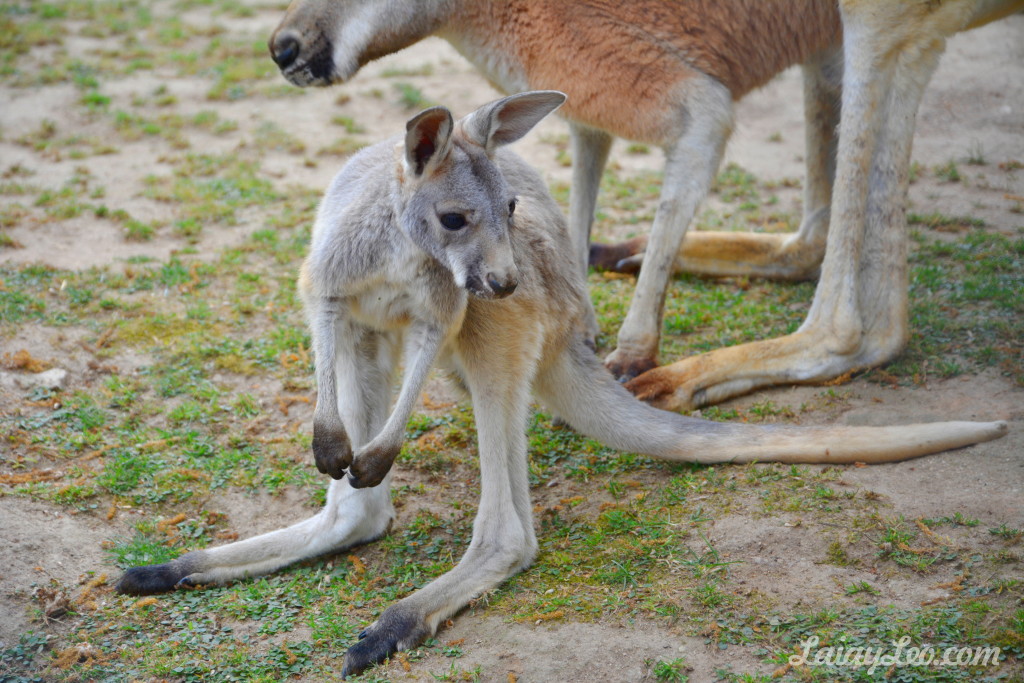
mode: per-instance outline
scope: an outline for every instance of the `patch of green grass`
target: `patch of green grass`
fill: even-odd
[[[264,152],[272,152],[276,151],[296,155],[303,154],[307,148],[303,142],[273,121],[263,121],[254,132],[253,143],[256,148]]]
[[[281,197],[270,181],[260,175],[258,163],[242,159],[234,155],[187,154],[176,167],[173,176],[149,176],[146,180],[148,197],[175,205],[179,220],[191,220],[201,223],[223,222],[229,224],[237,223],[238,211],[251,207],[265,206],[277,201]]]
[[[910,211],[907,215],[907,221],[909,225],[922,225],[930,229],[947,232],[960,232],[972,228],[983,227],[985,224],[983,220],[975,218],[962,216],[950,216],[937,212],[926,214],[918,214]]]
[[[982,143],[978,140],[974,138],[971,142],[968,148],[966,161],[969,165],[982,166],[987,165],[987,161]]]
[[[645,663],[650,669],[651,676],[657,681],[663,681],[671,683],[687,683],[689,677],[686,672],[690,670],[684,657],[680,657],[669,661],[661,660],[656,661],[648,660]]]
[[[891,606],[882,608],[872,605],[861,608],[781,618],[773,629],[777,635],[779,645],[810,654],[806,668],[801,667],[802,672],[816,680],[842,681],[885,680],[893,674],[906,681],[976,681],[997,671],[992,666],[992,658],[1014,656],[1014,652],[1004,648],[997,655],[993,649],[1000,646],[978,628],[985,615],[971,609],[973,602],[944,605],[921,610],[901,610]],[[868,665],[854,666],[839,666],[815,663],[816,653],[821,652],[823,662],[831,653],[831,661],[842,658],[842,652],[854,653],[856,648],[866,648],[893,656],[898,642],[904,642],[903,665],[892,669],[876,666],[872,672]],[[972,655],[965,666],[941,666],[946,648],[953,648],[954,657],[963,648],[970,648]],[[924,661],[934,660],[934,664],[921,664],[915,655],[913,665],[908,665],[908,646],[925,655]],[[806,650],[804,643],[813,643],[814,650]],[[986,654],[990,663],[987,667],[983,664]],[[979,659],[972,666],[976,654]]]
[[[989,529],[990,533],[1006,541],[1015,542],[1024,538],[1024,530],[1009,527],[1004,523],[997,527]]]
[[[41,320],[48,309],[46,297],[47,287],[59,273],[42,266],[33,266],[20,268],[4,266],[0,266],[0,275],[3,285],[0,289],[0,324],[7,326],[31,320]]]
[[[952,183],[961,181],[962,177],[955,161],[951,159],[946,163],[938,166],[933,169],[936,176],[943,181]]]
[[[347,157],[357,152],[368,145],[365,140],[348,136],[344,136],[335,140],[334,142],[321,148],[317,152],[317,156],[330,156]]]
[[[393,67],[385,69],[381,72],[381,76],[387,78],[399,78],[420,77],[433,75],[434,71],[434,66],[428,62],[417,67],[408,68],[402,67]]]
[[[30,674],[18,677],[18,672],[31,672],[39,669],[39,663],[48,658],[48,651],[56,637],[46,633],[38,634],[33,631],[29,631],[20,635],[17,643],[0,651],[0,667],[12,674],[11,680],[19,683],[37,680],[42,680],[42,678]]]
[[[427,99],[417,87],[407,82],[395,82],[393,87],[397,94],[399,104],[406,109],[411,111],[424,109],[432,105],[431,101]]]
[[[352,117],[348,116],[339,115],[332,118],[331,122],[336,125],[343,127],[348,134],[360,134],[365,132],[365,128],[356,122]]]
[[[108,549],[113,562],[123,570],[134,566],[166,563],[182,554],[182,549],[169,547],[167,534],[159,530],[156,522],[147,521],[138,523],[135,527],[136,531],[131,538],[117,539]]]
[[[258,84],[277,76],[277,66],[267,58],[265,40],[246,42],[225,40],[219,37],[214,37],[207,46],[201,58],[196,61],[215,75],[215,82],[206,95],[210,101],[234,101],[253,96],[258,89]]]
[[[1014,294],[1024,288],[1024,239],[1014,239],[998,233],[971,231],[954,243],[916,236],[917,245],[910,257],[911,340],[899,359],[885,368],[886,373],[924,383],[928,377],[946,377],[958,374],[971,367],[995,367],[1024,385],[1024,367],[1020,341],[1024,336],[1024,302]]]
[[[712,192],[716,194],[724,201],[733,203],[743,201],[756,201],[760,198],[757,188],[757,178],[752,174],[736,164],[730,163],[718,174],[712,187]]]

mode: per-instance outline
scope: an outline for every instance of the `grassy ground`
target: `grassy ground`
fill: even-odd
[[[215,503],[227,496],[287,495],[311,513],[324,499],[324,481],[310,464],[309,408],[314,396],[309,343],[294,285],[319,191],[291,182],[276,159],[302,169],[332,164],[369,140],[370,121],[336,115],[329,139],[311,142],[274,120],[232,118],[243,110],[303,96],[281,84],[259,38],[229,27],[282,11],[229,0],[162,2],[71,0],[0,3],[0,81],[9,93],[59,87],[74,89],[75,110],[3,139],[32,161],[0,167],[0,335],[7,349],[0,362],[12,376],[74,366],[82,378],[63,391],[45,387],[6,389],[0,408],[0,496],[35,501],[62,514],[119,524],[105,545],[106,566],[87,567],[80,585],[41,580],[22,596],[33,624],[0,653],[0,679],[7,680],[334,680],[346,645],[386,606],[450,568],[468,545],[479,486],[473,416],[465,406],[425,408],[413,418],[399,467],[408,474],[393,495],[404,521],[379,543],[232,586],[139,599],[115,595],[110,587],[120,570],[245,535]],[[708,467],[666,464],[607,450],[562,428],[541,412],[530,424],[530,455],[541,547],[537,564],[477,604],[513,623],[648,621],[727,649],[741,646],[760,659],[763,675],[718,670],[719,681],[838,680],[835,669],[787,665],[799,642],[812,635],[832,644],[879,647],[908,634],[916,643],[1001,647],[1007,680],[1021,680],[1024,641],[1019,520],[987,525],[953,510],[938,519],[899,519],[877,495],[843,484],[843,469],[794,466]],[[1024,387],[1024,230],[993,230],[974,217],[912,214],[912,343],[897,361],[859,380],[907,387],[989,369]],[[735,514],[755,519],[794,512],[834,530],[821,564],[877,568],[879,580],[850,582],[836,606],[808,611],[744,588],[708,533],[709,520]],[[680,277],[669,292],[661,357],[670,358],[790,332],[801,322],[814,285]],[[23,248],[17,228],[64,224],[113,228],[120,246],[170,244],[170,249],[81,268],[59,268],[4,258]],[[718,177],[715,206],[700,218],[703,228],[791,230],[799,216],[778,207],[780,187],[731,165]],[[441,636],[358,679],[367,681],[428,674],[438,680],[494,680],[495,672],[460,665],[466,645]],[[613,167],[605,176],[598,227],[650,224],[660,177]],[[799,406],[764,399],[743,408],[706,408],[709,419],[794,422],[843,411],[850,389],[822,388]],[[629,302],[633,280],[594,273],[589,279],[607,351]],[[881,583],[924,581],[940,566],[957,568],[954,597],[925,606],[894,602],[881,594]],[[137,174],[128,199],[97,170],[100,158],[125,158],[144,147],[154,150],[154,171]],[[395,71],[384,88],[361,95],[391,108],[414,110],[426,101],[416,82],[433,73]],[[851,680],[980,680],[986,668],[850,672]],[[691,666],[683,656],[646,662],[651,680],[686,681]],[[141,74],[200,87],[193,100],[165,85],[128,93],[118,85]],[[962,182],[955,162],[917,173],[944,182]],[[48,163],[61,170],[56,186],[44,170]],[[1019,171],[987,165],[991,176]]]

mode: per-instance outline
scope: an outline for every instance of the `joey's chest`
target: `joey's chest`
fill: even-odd
[[[375,329],[390,330],[403,328],[424,314],[424,302],[422,296],[418,296],[416,291],[408,287],[388,282],[371,283],[357,293],[348,297],[350,316],[362,324]]]
[[[465,308],[465,293],[457,288],[447,272],[433,272],[429,269],[415,272],[396,272],[362,283],[348,292],[346,298],[350,316],[361,324],[377,330],[401,330],[415,321],[435,321],[444,325],[451,324],[458,316],[458,311]]]

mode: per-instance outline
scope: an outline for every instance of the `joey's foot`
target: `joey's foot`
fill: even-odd
[[[343,678],[358,674],[367,668],[383,661],[399,650],[404,650],[414,647],[431,635],[422,620],[399,605],[394,605],[386,610],[377,621],[359,635],[359,641],[349,648],[345,656],[342,673]]]
[[[400,446],[396,448],[387,446],[375,447],[371,445],[356,454],[348,471],[349,481],[353,488],[360,488],[373,487],[379,485],[390,470],[400,450]]]
[[[179,558],[164,564],[140,566],[130,568],[115,585],[115,590],[120,593],[128,595],[150,595],[169,592],[180,586],[192,586],[187,577],[198,569],[190,553]]]
[[[589,264],[596,269],[617,272],[625,272],[633,274],[639,271],[639,265],[642,259],[636,257],[645,251],[648,239],[645,235],[623,242],[615,244],[607,244],[591,243],[589,251]]]
[[[319,472],[326,474],[337,480],[341,479],[352,462],[352,451],[349,439],[343,428],[335,428],[325,427],[314,423],[314,431],[312,445],[315,463]]]
[[[604,365],[620,382],[626,382],[652,369],[657,367],[657,362],[654,358],[646,356],[635,356],[628,354],[620,349],[616,349],[605,358]]]

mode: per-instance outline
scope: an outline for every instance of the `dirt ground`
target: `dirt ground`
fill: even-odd
[[[832,419],[845,424],[885,424],[951,419],[1008,420],[1011,428],[1006,438],[962,450],[898,464],[847,470],[843,485],[880,494],[892,516],[936,518],[958,512],[988,526],[1024,527],[1024,389],[993,370],[909,388],[853,381],[848,406],[841,414],[813,416],[810,421]],[[911,188],[911,210],[977,216],[992,230],[1016,236],[1024,227],[1019,208],[1024,189],[1024,172],[997,174],[995,164],[1024,160],[1024,16],[1017,17],[953,38],[920,108],[913,159],[930,168],[982,149],[990,164],[964,170],[965,181],[945,184],[930,176]],[[715,680],[715,671],[727,665],[735,672],[768,673],[757,657],[739,648],[725,650],[652,620],[629,623],[510,623],[482,608],[460,615],[443,637],[466,640],[461,667],[514,673],[520,681],[638,681],[648,674],[644,661],[686,656],[692,681]],[[497,95],[449,45],[432,39],[365,68],[350,84],[306,95],[298,106],[289,98],[251,102],[205,101],[206,85],[186,78],[164,80],[151,73],[111,81],[104,91],[115,97],[151,92],[163,83],[177,98],[183,115],[211,108],[248,130],[272,120],[314,148],[329,120],[340,113],[358,120],[372,141],[402,130],[408,111],[372,94],[392,87],[388,71],[435,65],[430,74],[409,77],[428,99],[462,113]],[[743,562],[732,569],[735,581],[787,605],[810,609],[838,602],[842,586],[868,577],[894,605],[911,607],[950,594],[941,584],[954,578],[958,568],[950,566],[917,581],[890,580],[867,569],[821,564],[830,537],[812,522],[783,514],[773,517],[726,516],[713,520],[709,537],[724,556]],[[127,516],[108,522],[91,515],[73,515],[58,507],[0,490],[0,647],[9,647],[31,625],[30,586],[48,577],[72,586],[86,569],[116,574],[102,548],[104,541],[129,532]],[[802,102],[799,70],[791,70],[738,104],[738,125],[726,157],[764,179],[802,178]],[[0,250],[0,263],[42,263],[67,269],[112,265],[141,254],[164,260],[181,242],[162,233],[145,242],[125,241],[118,226],[84,215],[43,224],[14,225],[6,232],[21,248]],[[35,182],[60,189],[82,161],[49,159],[12,141],[38,128],[43,113],[63,130],[99,135],[103,125],[80,113],[79,91],[69,84],[30,88],[0,87],[0,167],[20,165],[36,170]],[[168,170],[163,143],[144,140],[123,145],[119,154],[89,157],[87,164],[107,188],[106,202],[144,220],[160,218],[162,206],[140,193],[140,178]],[[238,497],[218,501],[236,528],[251,532],[269,530],[309,514],[286,496]],[[67,369],[71,387],[88,373],[72,344],[28,325],[2,328],[0,354],[27,347]],[[551,181],[568,182],[569,172],[543,140],[565,135],[565,122],[552,118],[517,147]],[[293,156],[268,154],[262,167],[290,184],[323,188],[337,168],[332,162],[308,166]],[[819,389],[803,387],[764,391],[729,404],[743,408],[768,397],[793,406],[812,398]],[[236,227],[203,232],[199,250],[211,254],[251,233],[244,220]],[[627,154],[619,141],[612,156],[626,171],[660,168],[660,154]],[[234,25],[232,30],[269,35],[276,13],[263,11]],[[9,372],[0,377],[0,407],[11,410],[22,390]],[[197,133],[193,142],[212,150],[234,143]],[[779,194],[788,210],[799,205],[799,191]],[[146,360],[124,358],[122,370]]]

